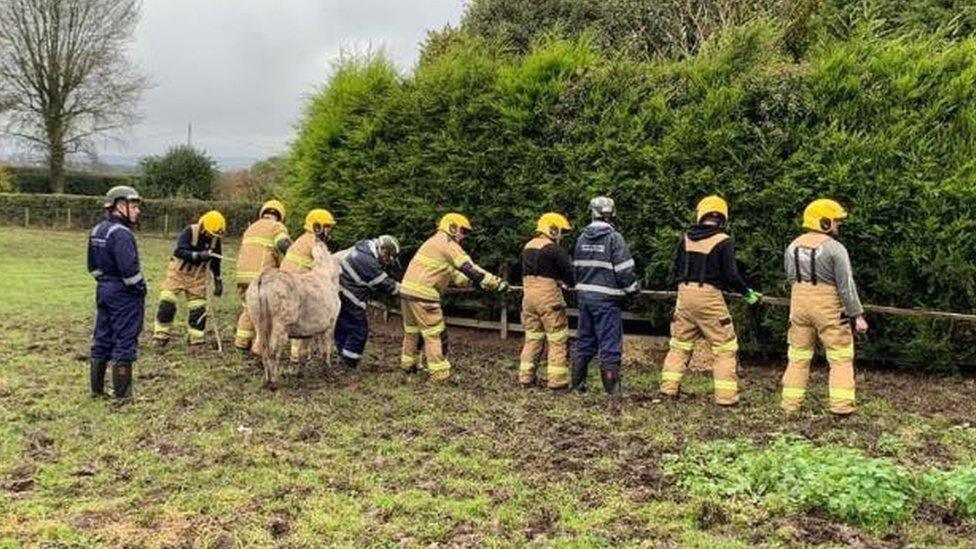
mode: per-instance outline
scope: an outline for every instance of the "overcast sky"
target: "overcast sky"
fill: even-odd
[[[341,52],[385,49],[402,72],[410,69],[418,57],[419,46],[427,30],[459,23],[464,0],[144,0],[142,16],[132,48],[132,56],[154,83],[140,106],[145,120],[124,136],[125,144],[103,147],[104,154],[131,156],[160,153],[172,144],[185,142],[187,122],[193,122],[193,143],[216,157],[239,157],[262,158],[285,150],[308,94],[325,82]]]

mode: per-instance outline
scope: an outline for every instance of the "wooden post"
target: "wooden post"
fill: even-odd
[[[24,228],[28,228],[30,224],[30,212],[29,207],[25,207],[24,210]]]
[[[500,322],[500,338],[503,340],[507,340],[508,336],[508,303],[507,292],[501,297],[502,306]],[[499,271],[499,276],[507,282],[508,276],[508,270],[507,265],[502,265]]]
[[[168,236],[169,230],[169,216],[167,212],[165,215],[164,213],[164,231],[163,229],[164,236]]]
[[[68,206],[67,211],[66,220],[67,228],[70,229],[72,228],[72,217],[71,208],[69,207]]]

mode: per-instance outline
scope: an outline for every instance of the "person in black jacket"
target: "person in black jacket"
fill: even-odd
[[[749,304],[756,304],[762,296],[747,286],[738,272],[735,261],[733,240],[724,232],[729,210],[726,201],[718,196],[709,196],[700,201],[697,208],[697,224],[684,234],[678,244],[674,266],[678,289],[678,297],[671,325],[670,349],[664,363],[660,391],[667,395],[677,395],[684,372],[697,340],[707,340],[715,357],[713,368],[715,401],[720,405],[734,405],[739,399],[736,357],[738,346],[734,327],[722,291],[740,292]]]
[[[534,385],[537,365],[544,349],[548,346],[547,369],[546,375],[548,389],[564,389],[570,384],[570,373],[567,360],[567,344],[569,333],[566,305],[560,283],[570,288],[574,286],[575,280],[572,263],[567,252],[559,244],[565,231],[570,230],[570,224],[563,215],[551,212],[543,215],[538,220],[535,237],[525,245],[522,255],[523,294],[521,319],[525,334],[525,340],[520,359],[519,381],[522,386]]]
[[[154,325],[153,344],[159,347],[167,345],[170,341],[173,322],[177,311],[177,298],[180,293],[186,293],[188,316],[187,338],[190,346],[202,345],[205,340],[208,271],[214,275],[214,296],[221,296],[223,290],[220,255],[222,251],[221,238],[226,229],[226,220],[219,211],[209,211],[200,218],[199,222],[188,226],[181,232],[167,270],[166,277],[162,285],[159,304]]]

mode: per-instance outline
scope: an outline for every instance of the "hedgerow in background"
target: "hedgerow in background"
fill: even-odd
[[[408,253],[431,232],[435,219],[450,208],[469,213],[478,229],[471,242],[475,256],[494,270],[504,264],[516,270],[519,251],[539,214],[549,209],[567,212],[578,227],[585,223],[587,199],[606,193],[618,200],[620,228],[630,240],[648,288],[669,288],[673,247],[698,198],[715,191],[731,201],[731,225],[747,281],[769,294],[784,295],[788,290],[782,272],[782,249],[799,232],[798,217],[807,201],[819,196],[833,196],[851,207],[852,216],[844,234],[865,302],[962,311],[976,309],[976,243],[964,236],[976,230],[976,97],[976,39],[946,41],[934,38],[877,38],[868,31],[811,48],[799,64],[782,48],[784,28],[773,20],[727,31],[707,41],[697,55],[677,61],[640,62],[601,52],[588,34],[577,40],[545,39],[524,56],[498,56],[491,42],[459,32],[434,41],[436,52],[427,52],[413,73],[401,78],[383,57],[346,60],[308,108],[290,159],[291,190],[303,206],[319,202],[340,214],[336,238],[344,245],[359,237],[387,231],[402,236]],[[971,330],[943,322],[875,318],[873,336],[860,349],[873,357],[921,362],[930,368],[950,369],[976,360]],[[750,318],[741,340],[783,350],[786,312],[765,308]]]
[[[126,174],[104,173],[106,174],[68,171],[63,174],[64,180],[64,193],[68,194],[94,196],[104,195],[112,187],[118,185],[131,185],[136,184],[137,179],[135,175]],[[51,182],[50,173],[47,168],[27,167],[9,167],[8,170],[12,178],[10,189],[3,192],[33,193],[46,194],[51,193]]]
[[[0,164],[0,192],[13,192],[13,176],[5,165]]]
[[[35,227],[87,229],[92,227],[104,216],[103,197],[71,195],[37,194],[10,194],[0,193],[0,220],[5,224]],[[145,199],[143,205],[138,227],[142,231],[176,233],[186,225],[197,221],[202,214],[211,209],[219,209],[227,219],[229,235],[240,235],[257,216],[260,204],[256,203],[225,201],[204,201],[189,199]]]

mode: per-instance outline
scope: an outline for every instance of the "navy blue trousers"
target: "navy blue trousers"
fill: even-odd
[[[114,362],[131,364],[137,359],[138,338],[143,328],[145,301],[145,293],[133,287],[127,287],[120,281],[98,282],[96,290],[96,318],[90,358],[97,360],[110,360]]]
[[[576,352],[578,363],[585,367],[595,357],[599,354],[601,363],[604,368],[612,370],[618,369],[621,362],[623,332],[622,309],[620,304],[608,302],[592,302],[581,300],[579,304],[579,313],[578,336],[576,344]]]
[[[340,311],[337,321],[335,332],[335,341],[336,347],[342,356],[352,360],[360,360],[364,352],[369,333],[368,321],[366,311],[342,298]]]

